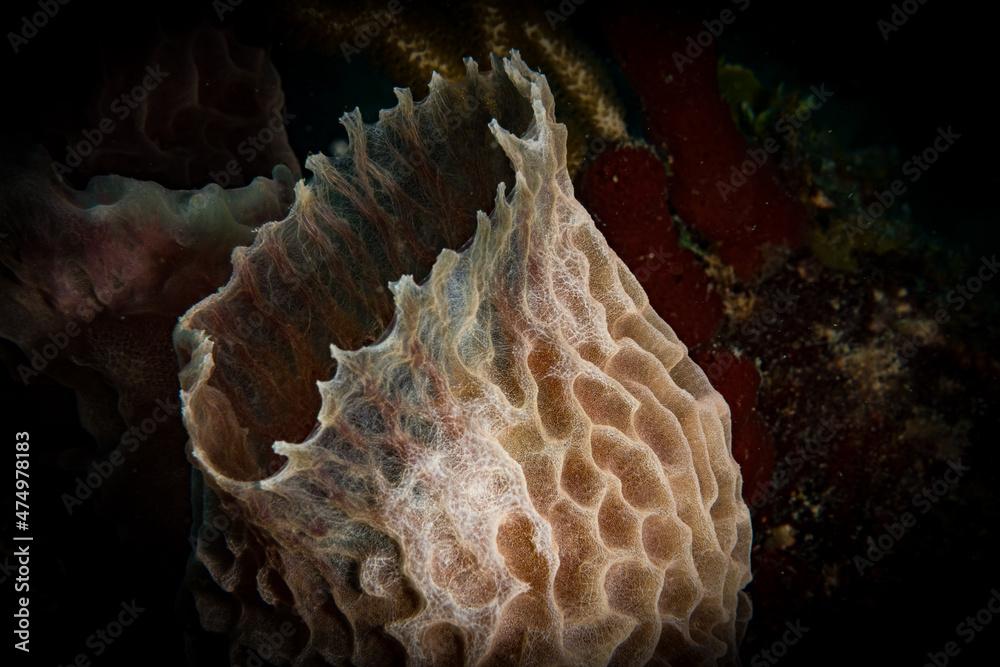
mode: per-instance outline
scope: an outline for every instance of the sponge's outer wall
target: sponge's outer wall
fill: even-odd
[[[371,127],[347,117],[353,154],[337,164],[319,156],[306,163],[316,178],[300,188],[289,219],[266,226],[252,248],[237,255],[231,284],[187,313],[174,337],[183,362],[184,411],[193,460],[206,479],[205,525],[223,526],[223,539],[201,534],[197,553],[216,583],[238,600],[239,608],[206,596],[199,602],[205,626],[233,633],[234,658],[265,643],[277,663],[497,665],[713,664],[732,661],[750,608],[742,589],[749,580],[750,522],[730,444],[729,409],[575,199],[566,168],[566,128],[555,122],[552,97],[544,77],[528,69],[516,54],[484,76],[470,60],[463,82],[432,81],[430,97],[417,106],[400,90],[400,105]],[[291,619],[297,630],[275,643],[272,630]],[[482,214],[484,189],[496,190],[491,215]],[[258,326],[237,328],[232,323],[252,317]],[[332,341],[332,363],[320,353]]]

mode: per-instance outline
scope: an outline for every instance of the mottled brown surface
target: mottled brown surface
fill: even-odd
[[[291,216],[262,230],[254,247],[238,254],[231,284],[186,314],[174,337],[183,360],[182,387],[193,458],[207,482],[198,557],[229,598],[204,591],[198,602],[206,628],[232,633],[234,661],[285,620],[298,628],[274,656],[276,662],[319,660],[334,664],[384,664],[406,658],[414,664],[701,664],[732,660],[750,610],[742,589],[749,580],[750,525],[737,466],[730,453],[729,409],[575,199],[566,166],[566,128],[556,123],[549,85],[515,56],[482,75],[470,60],[464,81],[433,80],[429,98],[415,106],[406,91],[375,127],[348,115],[352,155],[334,162],[318,155],[307,162],[317,178],[299,187]]]

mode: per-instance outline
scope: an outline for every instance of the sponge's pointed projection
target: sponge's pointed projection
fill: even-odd
[[[237,250],[230,284],[189,311],[174,333],[182,370],[184,412],[193,460],[205,480],[197,555],[221,591],[204,589],[198,604],[205,627],[231,633],[233,660],[264,648],[276,664],[580,665],[732,662],[750,608],[742,589],[749,581],[750,519],[741,497],[741,474],[730,452],[730,411],[576,200],[566,167],[566,129],[555,121],[550,87],[515,54],[482,74],[471,60],[460,82],[433,77],[428,98],[417,104],[401,89],[398,106],[366,126],[357,112],[344,117],[352,148],[344,158],[312,157],[305,163],[315,177],[299,186],[288,218],[262,227],[252,248]]]

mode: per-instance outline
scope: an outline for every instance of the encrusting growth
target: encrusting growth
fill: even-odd
[[[219,586],[240,601],[239,614],[218,594],[199,597],[205,627],[232,633],[234,661],[291,619],[296,632],[267,648],[275,663],[497,665],[713,664],[732,661],[750,609],[743,588],[749,581],[750,521],[730,447],[730,411],[576,200],[566,167],[566,128],[556,121],[549,85],[514,54],[483,74],[470,59],[462,81],[431,80],[429,97],[416,105],[405,90],[397,90],[399,105],[366,127],[357,113],[345,116],[352,152],[344,158],[310,157],[311,183],[300,183],[290,215],[261,229],[253,246],[234,253],[235,274],[227,286],[189,311],[175,333],[192,458],[206,483],[197,556]]]

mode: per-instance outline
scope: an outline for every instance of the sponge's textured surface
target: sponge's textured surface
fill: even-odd
[[[234,256],[235,274],[227,287],[189,311],[174,334],[181,360],[184,412],[194,461],[207,483],[197,555],[226,595],[198,601],[205,626],[234,633],[234,651],[265,648],[278,663],[534,665],[697,664],[731,661],[750,608],[742,589],[749,580],[750,522],[730,444],[729,409],[576,201],[566,168],[566,130],[555,121],[549,85],[514,55],[483,75],[470,60],[463,81],[432,80],[430,96],[418,105],[399,90],[400,104],[371,127],[348,115],[352,155],[335,162],[317,155],[306,162],[316,178],[300,186],[289,218],[263,227],[254,246]],[[295,632],[275,633],[293,619]]]

